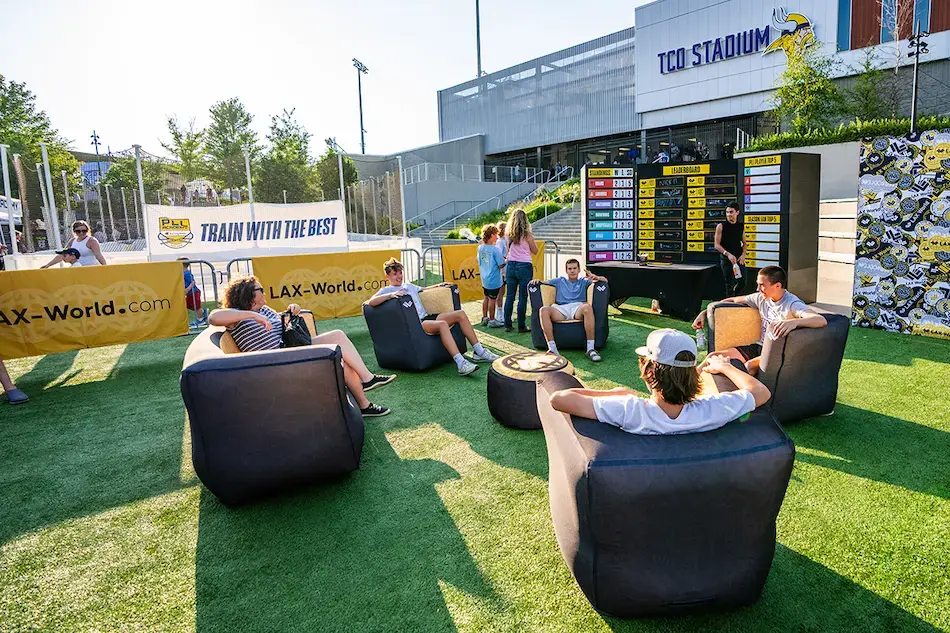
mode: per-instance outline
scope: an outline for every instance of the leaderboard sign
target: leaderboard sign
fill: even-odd
[[[635,169],[627,167],[612,167],[610,168],[586,168],[583,183],[585,206],[587,216],[585,224],[585,241],[588,263],[598,263],[615,261],[624,262],[633,262],[635,250]]]
[[[726,220],[726,206],[737,204],[744,224],[745,262],[750,272],[769,265],[781,265],[797,280],[796,293],[811,294],[817,283],[817,235],[820,158],[814,154],[785,153],[732,160],[720,160],[696,163],[639,165],[635,167],[586,167],[582,179],[586,217],[584,228],[586,263],[632,262],[642,257],[649,261],[666,264],[718,264],[719,255],[714,246],[716,226]]]

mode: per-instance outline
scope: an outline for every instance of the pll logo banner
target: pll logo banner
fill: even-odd
[[[861,146],[855,272],[852,321],[855,325],[950,339],[950,130],[928,131],[904,137],[862,138]]]

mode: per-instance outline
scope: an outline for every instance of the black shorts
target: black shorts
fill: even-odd
[[[489,289],[483,287],[484,296],[489,299],[497,299],[499,293],[501,288]]]
[[[742,356],[745,361],[761,356],[762,350],[762,345],[757,343],[748,345],[738,346],[736,349]]]
[[[423,322],[430,321],[434,321],[438,319],[439,315],[440,314],[428,314],[420,320]]]

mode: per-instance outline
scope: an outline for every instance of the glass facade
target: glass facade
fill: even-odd
[[[484,133],[486,154],[496,154],[538,146],[550,146],[571,140],[612,135],[636,129],[634,27],[562,50],[439,92],[439,141]],[[558,162],[553,149],[547,147],[548,161]],[[527,162],[533,165],[538,157],[531,155]]]

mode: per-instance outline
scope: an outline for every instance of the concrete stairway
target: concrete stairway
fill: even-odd
[[[582,215],[580,209],[573,209],[569,207],[547,217],[547,221],[535,223],[533,230],[536,239],[556,242],[561,252],[577,255],[583,252],[582,239]]]

